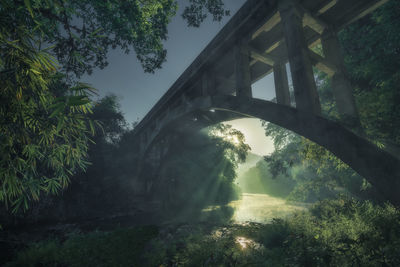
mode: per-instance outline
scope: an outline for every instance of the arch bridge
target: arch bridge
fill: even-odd
[[[320,103],[313,71],[313,66],[326,73],[331,77],[333,93],[338,110],[344,122],[355,129],[360,127],[357,111],[351,85],[346,74],[337,34],[342,28],[371,12],[388,0],[248,0],[199,55],[135,128],[134,135],[138,141],[139,156],[143,158],[149,155],[153,144],[161,141],[161,147],[153,158],[163,157],[162,138],[171,129],[178,131],[196,130],[223,121],[247,117],[255,117],[268,121],[295,132],[326,148],[364,177],[387,197],[393,203],[400,205],[400,159],[377,147],[340,124],[322,117]],[[271,73],[274,75],[276,99],[278,103],[252,98],[251,84]],[[289,63],[294,91],[294,99],[290,99],[286,62]],[[318,44],[322,45],[322,53],[317,53],[314,49]]]

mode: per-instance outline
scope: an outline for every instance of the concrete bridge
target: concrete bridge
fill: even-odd
[[[136,127],[134,133],[138,141],[138,150],[141,158],[159,159],[164,155],[163,142],[167,132],[171,130],[183,132],[197,130],[216,123],[244,117],[256,117],[273,123],[295,132],[313,141],[326,148],[364,177],[387,197],[393,203],[400,204],[400,160],[347,129],[344,125],[357,129],[360,125],[351,86],[346,74],[337,34],[339,30],[376,9],[388,0],[248,0],[244,5],[199,55]],[[343,123],[339,124],[322,117],[319,98],[313,72],[313,66],[331,76],[334,96]],[[252,98],[251,84],[271,73],[274,75],[276,98],[277,103]],[[289,61],[294,90],[294,101],[290,98],[288,80],[285,64]],[[317,53],[312,49],[320,43],[324,53]]]

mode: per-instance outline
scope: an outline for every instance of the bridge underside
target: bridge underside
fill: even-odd
[[[393,203],[400,205],[400,161],[386,151],[379,149],[371,143],[355,134],[339,124],[322,117],[303,112],[291,107],[259,99],[245,99],[234,96],[210,96],[197,98],[186,105],[178,108],[170,114],[163,127],[153,133],[147,148],[149,149],[170,131],[187,133],[191,131],[196,131],[208,126],[221,122],[241,118],[258,118],[278,125],[294,132],[326,148],[366,179],[382,193]]]
[[[245,117],[256,117],[276,124],[297,133],[326,148],[364,177],[387,197],[392,202],[400,205],[400,164],[399,160],[338,124],[321,117],[321,107],[313,70],[314,66],[330,76],[335,103],[344,125],[362,132],[351,84],[348,80],[337,34],[341,28],[369,13],[387,1],[383,0],[248,0],[243,6],[185,71],[138,125],[134,131],[139,143],[139,155],[144,156],[153,143],[158,141],[169,130],[192,131],[220,122]],[[272,72],[274,77],[277,104],[252,98],[252,83]],[[294,100],[290,97],[288,79],[285,64],[289,63],[294,93]],[[319,44],[322,52],[314,49]],[[291,107],[294,102],[296,108]]]

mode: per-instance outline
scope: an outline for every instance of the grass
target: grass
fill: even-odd
[[[338,199],[322,201],[306,212],[300,212],[288,219],[276,219],[268,224],[249,223],[240,225],[220,225],[203,223],[163,226],[158,230],[154,227],[145,227],[121,229],[110,232],[96,232],[88,234],[72,236],[65,241],[50,240],[34,244],[27,249],[19,252],[14,261],[5,266],[400,266],[400,211],[391,205],[378,206],[368,202],[360,202],[349,199]]]
[[[110,232],[93,232],[85,235],[81,234],[73,235],[64,242],[54,239],[32,244],[29,248],[18,253],[14,261],[5,265],[8,266],[102,266],[141,266],[141,256],[144,251],[146,242],[158,235],[158,228],[151,226],[133,228],[120,229]]]

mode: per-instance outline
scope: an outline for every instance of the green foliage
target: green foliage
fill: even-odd
[[[347,199],[339,199],[332,201],[323,201],[311,209],[310,213],[300,214],[289,220],[288,227],[290,233],[282,244],[286,246],[286,252],[288,264],[298,264],[308,266],[395,266],[399,264],[398,253],[400,242],[400,236],[399,211],[390,205],[380,206],[374,205],[369,202],[359,202]]]
[[[91,162],[84,172],[75,173],[71,178],[71,185],[65,190],[63,190],[62,196],[53,196],[42,199],[38,205],[34,205],[24,220],[31,219],[36,216],[36,220],[54,221],[90,219],[97,217],[106,217],[117,213],[131,211],[130,209],[134,203],[131,198],[133,189],[129,183],[132,173],[125,165],[131,166],[137,159],[125,153],[121,153],[120,145],[124,145],[132,150],[132,144],[122,144],[121,141],[124,135],[130,132],[126,125],[123,115],[120,111],[116,96],[109,95],[93,102],[93,106],[92,113],[87,115],[90,119],[96,121],[100,125],[95,125],[95,134],[91,139],[95,142],[89,143],[87,160]],[[120,205],[123,201],[126,205]],[[129,164],[122,160],[127,160]]]
[[[367,201],[361,202],[346,198],[339,198],[335,200],[325,200],[314,205],[310,211],[300,212],[287,219],[275,219],[269,224],[248,223],[243,225],[187,224],[174,226],[168,225],[162,227],[159,231],[153,227],[142,227],[123,229],[110,232],[95,232],[87,234],[73,235],[63,242],[52,240],[34,244],[18,253],[12,262],[5,266],[178,266],[398,266],[400,262],[398,255],[400,244],[400,211],[389,204],[379,206]]]
[[[111,232],[94,232],[87,234],[77,234],[73,235],[63,242],[56,240],[44,241],[39,243],[35,243],[25,250],[18,253],[14,261],[5,265],[8,266],[88,266],[142,266],[142,262],[141,257],[144,251],[145,245],[149,240],[157,236],[158,232],[158,228],[151,226],[134,228],[118,229]]]
[[[278,184],[284,184],[289,181],[291,193],[288,196],[288,200],[312,202],[328,197],[330,198],[334,197],[339,193],[347,192],[355,195],[359,197],[365,197],[370,191],[363,187],[363,179],[331,153],[322,147],[308,140],[289,131],[272,124],[265,125],[267,133],[271,136],[276,143],[280,143],[272,154],[264,157],[266,164],[265,176],[271,173],[272,178],[276,179]]]
[[[114,95],[110,94],[97,101],[94,103],[93,112],[90,116],[92,120],[98,121],[101,125],[101,131],[98,131],[95,140],[103,139],[108,142],[117,145],[120,140],[122,136],[127,130],[127,124],[123,115],[120,109],[117,97]]]
[[[14,212],[21,208],[27,209],[30,200],[38,200],[42,192],[55,194],[68,185],[71,175],[78,170],[86,168],[86,162],[89,134],[93,134],[93,121],[88,120],[86,116],[91,110],[89,95],[93,89],[87,85],[78,83],[69,88],[56,71],[56,63],[46,50],[40,50],[33,33],[23,25],[16,28],[6,28],[11,25],[1,23],[0,32],[0,100],[2,104],[0,108],[0,152],[2,156],[0,160],[0,201],[8,205],[12,205]],[[0,13],[6,12],[11,4],[2,2]],[[1,15],[2,20],[8,18]]]
[[[196,133],[191,136],[179,137],[177,142],[172,144],[171,150],[160,168],[158,181],[155,189],[154,196],[162,201],[166,208],[173,212],[195,212],[203,208],[208,205],[224,204],[237,197],[234,182],[236,178],[236,170],[239,162],[244,162],[247,152],[250,148],[245,142],[243,134],[229,126],[220,124],[210,128],[205,132]]]
[[[229,16],[230,14],[229,10],[225,10],[223,0],[190,0],[190,6],[185,7],[182,17],[187,20],[188,26],[199,27],[202,22],[207,18],[207,14],[209,13],[213,15],[213,21],[219,21],[225,16]]]
[[[146,262],[148,266],[249,266],[253,265],[258,266],[264,261],[256,251],[251,249],[242,249],[240,244],[237,241],[237,236],[248,230],[238,225],[232,225],[219,227],[212,224],[205,224],[201,225],[184,225],[176,229],[171,229],[168,234],[173,238],[166,238],[162,234],[156,239],[152,240],[149,245],[149,251],[146,256]],[[253,245],[249,244],[250,248]]]
[[[167,37],[167,25],[170,21],[171,17],[175,15],[177,6],[173,0],[151,1],[96,1],[92,0],[82,1],[65,1],[53,0],[47,1],[31,0],[22,1],[2,1],[2,25],[10,29],[24,24],[28,32],[33,32],[45,42],[53,45],[52,50],[62,65],[64,71],[73,73],[79,77],[86,72],[91,73],[94,67],[104,68],[107,64],[106,56],[110,48],[120,47],[127,53],[133,48],[145,71],[153,72],[155,68],[160,68],[161,64],[165,59],[166,53],[162,43]]]
[[[177,4],[174,0],[150,1],[98,1],[22,0],[14,1],[0,0],[0,100],[2,104],[0,111],[0,148],[2,156],[0,163],[0,200],[17,211],[21,207],[27,209],[30,200],[38,200],[41,192],[56,193],[67,186],[72,175],[87,166],[88,133],[94,134],[96,124],[86,116],[91,113],[90,93],[94,90],[88,85],[74,82],[72,72],[78,78],[85,73],[91,73],[94,67],[104,68],[107,64],[106,56],[110,48],[119,47],[127,53],[133,48],[145,71],[151,72],[160,67],[166,56],[162,41],[167,39],[167,25],[176,12]],[[102,108],[110,104],[110,98],[98,104],[96,113],[105,119],[107,142],[115,143],[121,136],[121,130],[124,126],[122,115],[115,112],[107,115],[118,115],[118,118],[105,118],[107,110]],[[214,15],[214,20],[220,20],[225,13],[220,13],[223,4],[211,1],[190,3],[198,8],[206,7],[207,11]],[[188,20],[196,14],[186,12]],[[50,54],[58,58],[59,66]],[[199,10],[203,19],[205,13]],[[58,71],[64,72],[66,76],[62,76]]]
[[[26,211],[30,200],[38,200],[41,192],[55,194],[68,185],[70,177],[87,166],[88,135],[94,133],[96,126],[89,116],[92,108],[89,97],[93,89],[88,85],[75,82],[70,74],[74,74],[78,78],[85,73],[91,73],[94,67],[104,68],[107,64],[106,56],[110,48],[121,47],[127,54],[132,47],[146,72],[151,72],[160,67],[166,56],[162,41],[167,39],[167,26],[177,9],[177,4],[174,0],[151,1],[98,1],[22,0],[14,1],[0,0],[0,101],[2,105],[0,109],[0,151],[2,155],[0,162],[0,200],[17,212],[22,206]],[[115,144],[121,136],[121,129],[125,127],[121,114],[107,112],[106,106],[113,103],[110,97],[98,104],[96,113],[105,120],[107,142]],[[205,7],[213,15],[215,20],[220,20],[225,13],[221,13],[222,3],[208,1],[206,2],[192,2],[191,5],[201,9]],[[197,12],[186,12],[188,20]],[[204,18],[206,12],[200,11],[200,17]],[[58,58],[59,66],[50,54]],[[58,71],[64,72],[67,76],[60,75]],[[44,50],[43,45],[51,45]],[[106,118],[109,115],[118,117]]]
[[[126,53],[134,50],[145,72],[153,72],[160,67],[166,58],[166,51],[163,45],[168,33],[167,26],[177,11],[177,2],[173,0],[146,1],[142,0],[123,1],[119,0],[107,1],[87,0],[83,1],[77,0],[64,1],[60,0],[26,0],[10,1],[2,0],[0,12],[1,24],[10,29],[25,26],[28,32],[33,33],[44,42],[53,45],[51,49],[61,64],[63,71],[75,74],[78,78],[85,73],[91,73],[95,67],[103,68],[107,66],[107,54],[110,48],[114,49],[119,47]],[[220,21],[222,17],[230,13],[223,8],[222,1],[209,1],[190,1],[190,5],[185,8],[182,17],[188,21],[188,25],[198,27],[202,21],[206,18],[208,13],[212,15],[214,20]]]
[[[209,134],[212,138],[213,141],[217,142],[218,151],[224,151],[225,157],[231,161],[237,169],[238,163],[242,163],[246,160],[247,152],[251,150],[250,146],[245,143],[245,138],[243,134],[238,130],[234,129],[231,125],[218,124],[208,128]]]
[[[366,137],[380,148],[384,148],[395,155],[399,154],[400,121],[399,104],[400,100],[399,89],[399,49],[400,1],[396,0],[389,2],[370,15],[351,25],[340,32],[340,40],[344,53],[346,66],[355,91],[355,96],[362,126]],[[299,184],[290,197],[301,200],[318,198],[322,196],[321,191],[331,195],[336,191],[349,191],[359,197],[381,198],[372,186],[331,153],[322,147],[306,139],[295,135],[286,130],[271,124],[265,124],[266,134],[273,137],[276,150],[273,154],[265,158],[269,164],[271,173],[275,176],[279,174],[291,175]],[[345,121],[340,120],[333,96],[330,78],[326,75],[317,71],[317,82],[323,116],[346,125]],[[388,41],[382,42],[382,35]]]
[[[284,198],[288,196],[291,191],[293,190],[296,183],[289,175],[279,175],[279,177],[275,176],[270,172],[270,168],[269,163],[261,159],[256,165],[256,166],[251,168],[243,174],[242,174],[238,180],[239,185],[242,191],[246,193],[252,193],[267,194],[272,196]]]
[[[345,29],[340,35],[341,43],[345,53],[346,65],[355,88],[356,98],[362,123],[365,131],[369,138],[375,141],[383,142],[387,145],[400,145],[400,108],[398,104],[400,101],[400,90],[399,86],[400,78],[400,38],[400,1],[396,0],[392,0],[377,10],[371,15]]]

